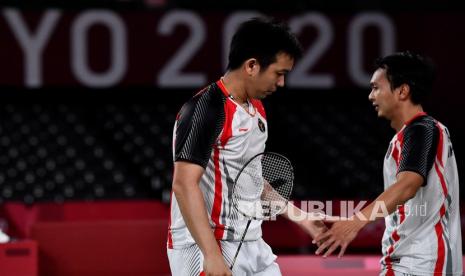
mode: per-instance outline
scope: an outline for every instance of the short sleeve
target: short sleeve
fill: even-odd
[[[416,123],[409,126],[404,130],[404,134],[403,143],[401,151],[401,158],[399,164],[398,173],[405,171],[410,171],[418,173],[423,177],[424,181],[423,185],[426,185],[428,172],[430,171],[434,163],[437,150],[439,131],[435,124],[431,123]]]
[[[220,92],[211,86],[203,92],[201,92],[195,96],[184,105],[178,114],[176,123],[174,147],[174,161],[187,161],[198,164],[204,168],[207,166],[212,150],[214,144],[221,132],[223,127],[225,118],[224,111],[224,98]]]

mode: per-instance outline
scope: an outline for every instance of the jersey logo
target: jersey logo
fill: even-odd
[[[248,128],[239,128],[239,132],[244,132],[248,131]]]
[[[258,126],[261,132],[265,132],[265,124],[260,120],[262,119],[258,118]]]

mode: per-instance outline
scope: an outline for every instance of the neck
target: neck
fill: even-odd
[[[226,88],[226,89],[232,98],[237,102],[241,104],[247,103],[248,95],[245,88],[245,84],[243,80],[244,79],[240,77],[239,72],[233,71],[227,71],[223,77],[222,78],[223,83]]]
[[[397,116],[391,120],[391,127],[395,129],[397,133],[398,132],[399,132],[405,124],[405,123],[409,121],[417,115],[418,113],[423,112],[423,109],[421,105],[411,105],[401,108],[401,109]]]

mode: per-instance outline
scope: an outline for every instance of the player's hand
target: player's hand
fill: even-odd
[[[329,230],[322,220],[323,216],[318,216],[311,213],[309,213],[307,217],[308,219],[302,221],[300,224],[303,230],[313,238]]]
[[[315,253],[318,255],[324,252],[323,257],[326,257],[330,255],[340,246],[338,257],[342,257],[344,254],[346,249],[350,243],[357,235],[360,230],[365,224],[364,222],[357,219],[350,218],[352,219],[337,221],[338,222],[330,221],[327,222],[333,222],[332,227],[327,231],[316,236],[313,241],[315,243],[320,246]]]
[[[211,257],[207,257],[204,259],[203,268],[204,270],[202,275],[209,276],[232,276],[232,273],[225,261],[222,255],[215,255]]]

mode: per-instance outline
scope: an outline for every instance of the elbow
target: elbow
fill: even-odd
[[[418,188],[413,186],[411,186],[406,189],[405,188],[404,196],[404,200],[405,202],[415,197],[416,194],[418,190]]]
[[[182,182],[175,179],[174,178],[172,185],[172,190],[175,195],[178,196],[183,193],[183,186]]]
[[[410,194],[406,194],[405,196],[404,194],[403,202],[407,202],[408,201],[414,197],[414,195]]]
[[[194,192],[195,186],[194,184],[188,181],[186,181],[180,180],[175,178],[172,183],[172,191],[177,198],[178,198],[182,196],[188,196]]]
[[[421,187],[425,180],[421,175],[415,172],[405,171],[398,174],[398,182],[396,183],[397,193],[401,199],[405,202],[415,197],[418,191]]]

